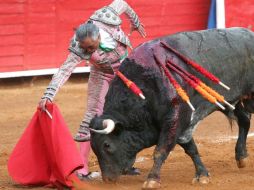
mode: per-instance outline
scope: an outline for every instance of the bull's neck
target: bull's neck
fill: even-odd
[[[129,130],[125,130],[124,133],[125,134],[123,138],[124,138],[124,142],[125,141],[133,148],[131,149],[137,153],[142,150],[146,148],[150,147],[156,144],[158,139],[159,132],[153,128],[143,128],[145,129],[141,131]]]
[[[124,114],[119,112],[115,112],[112,110],[103,113],[104,117],[112,119],[116,123],[120,124],[118,127],[120,128],[122,133],[122,137],[121,137],[125,142],[131,146],[133,151],[138,152],[144,149],[152,146],[156,144],[159,136],[159,132],[157,128],[154,125],[152,121],[150,116],[146,116],[146,117],[141,113],[134,116],[133,114],[128,113]]]

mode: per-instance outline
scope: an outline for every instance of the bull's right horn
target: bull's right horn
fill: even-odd
[[[102,126],[106,128],[102,130],[97,130],[90,128],[89,129],[94,132],[96,133],[103,134],[107,134],[111,133],[114,129],[115,128],[115,124],[113,120],[109,119],[104,119],[106,120],[103,120],[102,124],[104,125]]]

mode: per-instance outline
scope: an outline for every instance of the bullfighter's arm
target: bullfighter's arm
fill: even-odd
[[[66,60],[63,64],[59,69],[57,73],[53,75],[52,79],[45,92],[42,98],[43,99],[47,98],[48,99],[52,101],[54,97],[60,88],[68,79],[76,66],[82,61],[81,57],[71,52],[70,52]]]
[[[112,8],[120,15],[123,13],[129,18],[132,25],[132,28],[131,33],[133,30],[137,30],[144,38],[146,35],[146,33],[143,24],[141,23],[139,18],[135,11],[128,5],[128,3],[123,0],[115,0],[108,6]]]

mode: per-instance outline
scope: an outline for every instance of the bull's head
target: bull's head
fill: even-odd
[[[90,127],[91,131],[91,139],[92,137],[91,144],[92,148],[98,159],[99,163],[102,173],[103,180],[107,182],[112,181],[117,181],[118,177],[130,168],[131,168],[134,163],[137,152],[130,151],[130,144],[126,142],[126,134],[122,134],[123,130],[122,124],[118,122],[114,122],[114,121],[110,119],[106,119],[94,118],[91,123]]]
[[[100,117],[95,117],[91,122],[90,126],[91,132],[91,144],[92,148],[98,159],[99,163],[102,173],[103,180],[107,182],[113,182],[117,180],[119,176],[127,172],[133,165],[135,161],[136,155],[139,151],[146,147],[150,146],[150,143],[155,143],[149,139],[146,140],[141,138],[143,132],[139,131],[131,130],[126,129],[123,123],[120,122],[113,119],[107,119]],[[157,136],[157,133],[152,134]],[[148,146],[147,142],[150,142]]]

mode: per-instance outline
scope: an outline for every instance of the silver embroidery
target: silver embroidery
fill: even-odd
[[[120,18],[116,12],[111,9],[113,8],[108,7],[104,7],[100,9],[95,12],[90,18],[92,20],[98,21],[103,23],[112,25],[117,26],[121,24],[122,22],[121,18]]]

